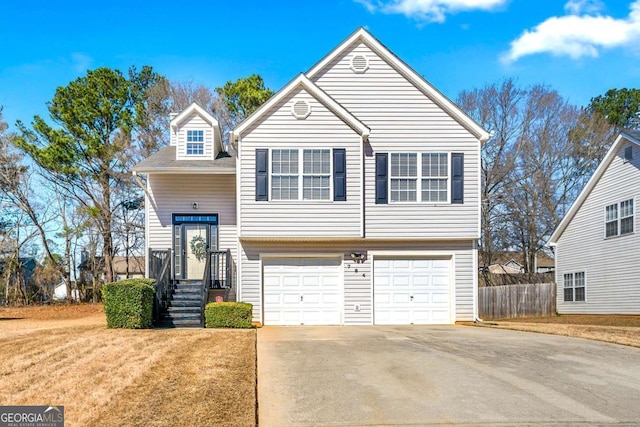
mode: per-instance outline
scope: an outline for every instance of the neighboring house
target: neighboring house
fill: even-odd
[[[20,270],[25,284],[29,284],[34,274],[37,267],[37,261],[32,257],[19,257],[18,260],[20,264]],[[0,260],[0,280],[4,277],[5,271],[5,267],[8,261],[6,260]]]
[[[555,248],[557,292],[557,311],[561,314],[640,314],[640,236],[638,232],[635,208],[640,192],[640,131],[623,131],[617,138],[599,166],[550,239],[549,245]]]
[[[486,265],[481,256],[479,259],[479,267],[481,271],[485,270],[490,273],[495,274],[520,274],[525,272],[524,253],[516,251],[505,251],[494,254],[492,264]],[[542,252],[538,252],[536,255],[534,270],[535,273],[550,273],[554,271],[555,265],[554,259]]]
[[[63,281],[54,286],[52,298],[54,300],[64,300],[68,298],[66,283]],[[75,283],[72,283],[71,295],[71,299],[75,301],[80,301],[80,291],[76,287]]]
[[[231,298],[253,304],[253,320],[268,325],[447,324],[477,318],[477,240],[480,236],[479,205],[480,147],[489,134],[366,31],[360,28],[307,72],[297,76],[231,133],[232,158],[223,150],[217,121],[195,103],[171,119],[171,145],[135,166],[134,175],[146,173],[146,238],[149,254],[172,248],[172,277],[178,283],[201,279],[207,264],[205,250],[229,251],[237,270]]]
[[[127,257],[121,256],[113,256],[113,268],[114,280],[118,281],[130,278],[145,278],[145,258],[134,256]],[[92,271],[100,271],[98,281],[104,281],[104,257],[98,256],[93,259],[83,255],[83,259],[78,266],[80,282],[86,285],[91,285],[93,280],[93,275]],[[90,264],[95,261],[95,266]]]

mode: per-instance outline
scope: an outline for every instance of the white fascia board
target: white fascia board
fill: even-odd
[[[236,168],[211,168],[203,167],[197,168],[193,167],[189,168],[181,167],[177,167],[173,168],[150,168],[142,170],[137,170],[133,172],[139,173],[152,174],[162,174],[166,175],[173,174],[206,174],[210,175],[225,174],[229,175],[236,174]]]
[[[356,40],[360,40],[375,52],[420,90],[441,108],[445,111],[482,142],[487,141],[491,135],[463,111],[454,103],[394,54],[379,41],[362,27],[355,32],[308,71],[306,75],[311,78],[331,62]]]
[[[317,100],[330,110],[344,122],[366,139],[369,135],[370,129],[349,112],[340,104],[323,91],[303,74],[300,74],[277,93],[233,130],[234,141],[238,139],[242,133],[267,112],[281,101],[298,87],[302,87]]]
[[[186,108],[175,117],[171,120],[170,124],[171,128],[175,130],[178,126],[181,123],[191,114],[194,112],[198,114],[214,128],[218,129],[218,138],[219,136],[219,125],[217,120],[210,114],[197,104],[198,103],[193,102],[190,106]]]
[[[622,146],[627,141],[640,145],[640,140],[622,131],[615,140],[613,144],[588,182],[584,188],[576,199],[567,213],[551,236],[546,245],[550,247],[555,246],[568,225],[577,213],[597,184],[604,173],[611,163]]]

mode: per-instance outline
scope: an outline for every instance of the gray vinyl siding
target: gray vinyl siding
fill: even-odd
[[[231,249],[232,254],[235,258],[237,248],[236,205],[235,198],[236,180],[234,175],[199,175],[149,174],[148,185],[149,192],[152,197],[151,204],[147,199],[148,213],[147,247],[154,249],[167,249],[172,247],[172,213],[196,214],[215,213],[219,215],[219,246],[221,250]],[[198,202],[198,210],[192,209],[193,202]],[[155,210],[154,205],[159,207],[159,211]]]
[[[628,163],[623,162],[624,147],[613,160],[559,239],[556,248],[557,311],[561,314],[640,314],[640,240],[638,216],[640,199],[640,148],[634,145],[634,159]],[[634,233],[605,239],[605,206],[634,198]],[[585,272],[586,280],[586,302],[564,302],[563,294],[563,278],[565,273]]]
[[[474,275],[473,260],[476,254],[473,241],[447,242],[370,242],[366,243],[361,241],[357,243],[300,243],[296,244],[274,243],[241,243],[242,263],[241,300],[253,304],[253,321],[262,321],[261,259],[270,255],[281,255],[304,256],[304,254],[342,254],[344,275],[344,292],[343,321],[345,325],[371,325],[373,320],[372,281],[372,258],[367,251],[401,251],[405,253],[409,251],[422,252],[426,251],[452,253],[454,262],[452,274],[455,288],[455,321],[472,321],[474,313]],[[355,264],[349,255],[353,252],[364,253],[368,255],[364,264]],[[360,311],[356,312],[354,308],[355,304],[360,304]]]
[[[256,237],[273,236],[322,236],[359,237],[361,227],[361,200],[360,196],[361,176],[361,136],[305,91],[300,89],[272,108],[261,121],[248,130],[241,138],[240,149],[240,174],[242,185],[239,194],[241,206],[241,235]],[[346,148],[347,184],[347,202],[333,202],[333,186],[329,201],[272,201],[270,193],[268,201],[255,201],[255,151],[259,149],[298,148],[300,157],[304,148]],[[311,104],[311,114],[304,120],[297,119],[291,113],[291,104],[299,100],[305,100]],[[271,172],[271,154],[269,154],[269,169]],[[271,187],[271,175],[268,180]],[[302,178],[298,184],[302,186]]]
[[[371,238],[397,237],[408,238],[479,238],[479,167],[480,143],[473,135],[364,44],[358,41],[310,79],[364,123],[372,129],[369,139],[370,149],[365,157],[365,234]],[[375,156],[376,152],[464,152],[464,204],[394,203],[383,205],[375,205]],[[350,59],[355,54],[365,54],[369,59],[369,69],[363,74],[354,73],[350,67]]]
[[[183,160],[204,159],[213,160],[215,156],[214,135],[213,127],[203,119],[200,115],[194,113],[187,117],[177,129],[177,134],[175,135],[175,139],[177,148],[176,157],[177,160]],[[187,133],[188,130],[204,130],[204,155],[186,155]]]

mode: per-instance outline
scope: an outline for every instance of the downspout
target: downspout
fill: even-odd
[[[235,285],[236,301],[242,301],[242,289],[241,285],[242,269],[242,250],[243,252],[241,241],[241,202],[240,198],[241,170],[240,161],[241,163],[240,146],[240,137],[232,131],[230,131],[230,145],[234,148],[236,159],[236,187],[235,191],[236,203],[236,233],[237,237],[236,260],[236,281]]]
[[[478,312],[478,308],[479,304],[478,297],[479,292],[478,285],[478,240],[474,240],[473,243],[473,298],[474,302],[473,309],[473,316],[474,322],[483,322],[483,320],[479,317]]]
[[[360,226],[360,237],[363,238],[365,237],[365,201],[366,203],[365,193],[365,144],[367,140],[367,136],[361,134],[360,155],[361,163],[360,168],[361,192],[360,197],[361,197]]]

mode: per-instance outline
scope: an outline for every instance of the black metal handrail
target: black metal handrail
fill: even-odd
[[[207,257],[203,282],[208,289],[231,289],[232,287],[233,268],[232,263],[231,250],[227,249],[226,251],[210,251],[207,253]]]
[[[156,280],[155,287],[154,312],[154,322],[158,323],[161,312],[167,308],[170,295],[172,291],[171,268],[171,249],[161,250],[149,249],[149,255],[148,259],[149,265],[149,277]]]

